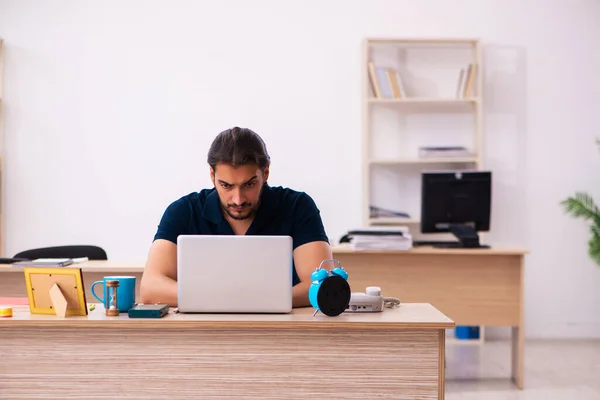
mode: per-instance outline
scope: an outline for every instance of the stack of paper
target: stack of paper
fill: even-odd
[[[64,267],[73,264],[73,259],[69,258],[39,258],[34,260],[24,261],[20,261],[12,264],[13,266],[28,267]]]
[[[456,157],[472,157],[475,155],[465,147],[461,146],[424,146],[419,148],[419,158],[433,158]]]
[[[383,229],[375,228],[363,228],[365,229],[355,230],[348,232],[348,236],[351,246],[356,250],[369,250],[373,249],[384,250],[410,250],[412,247],[412,237],[406,228],[387,228]]]

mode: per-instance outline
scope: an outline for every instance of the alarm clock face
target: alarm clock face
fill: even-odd
[[[351,291],[348,282],[340,276],[330,276],[321,283],[317,296],[317,300],[321,312],[326,315],[331,316],[336,316],[345,311],[349,304],[351,296]]]

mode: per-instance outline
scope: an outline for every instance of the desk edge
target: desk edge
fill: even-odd
[[[171,320],[167,317],[162,319],[127,319],[104,320],[68,319],[73,317],[60,318],[43,320],[24,320],[7,318],[4,322],[0,320],[0,331],[6,328],[25,327],[29,328],[36,327],[67,328],[110,328],[139,329],[174,329],[187,328],[210,329],[227,329],[236,328],[251,329],[312,330],[334,329],[355,330],[381,330],[390,331],[424,329],[449,329],[455,327],[455,323],[451,321],[427,322],[355,322],[337,321],[325,322],[321,320],[316,321],[223,321],[207,320],[203,321],[193,320]]]

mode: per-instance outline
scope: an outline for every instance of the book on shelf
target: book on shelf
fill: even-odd
[[[459,99],[463,99],[470,98],[474,92],[475,80],[478,68],[476,63],[469,63],[465,68],[461,68],[459,72],[458,87],[457,85],[456,96]]]
[[[408,97],[406,92],[404,83],[398,70],[383,66],[377,66],[372,62],[368,62],[368,68],[369,82],[374,98],[381,99],[399,99]],[[458,79],[456,91],[456,99],[470,99],[475,92],[476,78],[478,71],[478,63],[470,63],[465,67],[460,69],[458,73]]]
[[[380,98],[391,99],[396,98],[398,99],[407,97],[405,89],[399,72],[395,69],[381,66],[376,66],[371,62],[368,63],[369,78],[370,86],[375,98]]]

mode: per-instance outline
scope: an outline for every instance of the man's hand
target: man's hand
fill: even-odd
[[[140,302],[147,304],[167,304],[172,307],[177,307],[177,246],[173,243],[167,240],[157,239],[153,243],[150,249],[148,259],[142,277],[140,285]]]
[[[310,302],[308,297],[308,293],[311,283],[311,274],[319,265],[322,261],[333,257],[331,249],[328,243],[323,241],[317,241],[304,244],[296,248],[293,253],[295,269],[301,282],[293,287],[293,307],[303,307],[310,306]]]

